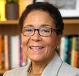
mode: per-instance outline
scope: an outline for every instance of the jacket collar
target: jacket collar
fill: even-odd
[[[20,76],[28,76],[28,70],[31,64],[31,63],[30,59],[28,59],[25,67],[23,68],[21,73]]]
[[[47,66],[44,70],[41,76],[53,76],[57,76],[58,73],[62,64],[63,63],[61,59],[57,53],[56,52],[54,57]],[[51,67],[52,67],[52,68],[51,69]],[[49,74],[50,74],[51,75],[49,75]]]
[[[57,53],[56,52],[54,57],[46,67],[43,72],[41,76],[57,76],[58,71],[59,71],[61,66],[63,62]],[[24,76],[28,76],[28,70],[31,64],[31,61],[29,59],[27,65],[25,68],[22,75]],[[52,67],[52,68],[51,69],[51,67]]]

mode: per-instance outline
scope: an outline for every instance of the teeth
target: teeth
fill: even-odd
[[[39,46],[30,46],[30,50],[31,49],[34,51],[39,51],[43,48],[45,47]]]
[[[44,47],[41,46],[30,46],[31,50],[33,48],[39,48],[40,49]]]

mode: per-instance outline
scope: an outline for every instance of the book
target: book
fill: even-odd
[[[15,36],[10,36],[10,68],[20,67],[20,44],[19,41],[20,43],[19,39],[19,35],[13,35]]]
[[[71,53],[70,55],[71,51],[71,36],[69,35],[67,35],[61,38],[60,49],[60,56],[63,61],[69,64],[70,64]]]
[[[3,67],[3,39],[1,34],[0,36],[0,69],[4,68]]]
[[[6,20],[5,15],[5,6],[6,0],[0,0],[0,21],[5,21]]]
[[[23,65],[23,58],[22,53],[22,49],[21,44],[22,46],[22,39],[20,34],[19,38],[20,48],[20,67],[24,66]]]
[[[9,51],[9,36],[8,35],[4,35],[4,67],[6,70],[9,69],[9,57],[10,59],[9,54],[10,54]]]
[[[64,53],[65,51],[64,57],[64,61],[68,63],[69,64],[70,64],[71,54],[70,55],[71,51],[71,36],[69,35],[67,35],[65,41],[65,48]]]
[[[72,44],[71,57],[71,65],[74,67],[78,67],[78,61],[79,49],[77,48],[79,48],[78,44],[78,40],[79,40],[78,36],[76,36],[72,38]]]

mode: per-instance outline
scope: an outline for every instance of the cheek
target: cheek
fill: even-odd
[[[48,47],[55,48],[56,48],[58,41],[56,37],[49,37],[51,38],[44,39]]]
[[[22,35],[22,40],[23,46],[26,46],[28,42],[28,38]]]
[[[46,49],[45,53],[47,57],[53,56],[53,55],[55,51],[54,50],[56,49],[57,45],[57,38],[46,38],[48,39],[44,39],[46,45]]]

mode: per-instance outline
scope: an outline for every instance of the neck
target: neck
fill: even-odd
[[[50,61],[51,61],[55,54],[55,52],[53,52],[53,54],[47,59],[45,59],[41,61],[37,61],[31,60],[32,63],[31,68],[30,70],[29,70],[31,74],[41,74],[47,65],[47,63],[48,65]]]
[[[46,59],[46,61],[42,61],[36,62],[37,61],[32,61],[31,72],[33,74],[41,74],[46,66],[51,60],[53,57],[49,58],[51,59]]]
[[[46,67],[47,63],[44,63],[32,62],[32,67],[31,72],[34,74],[41,74],[45,67]]]

